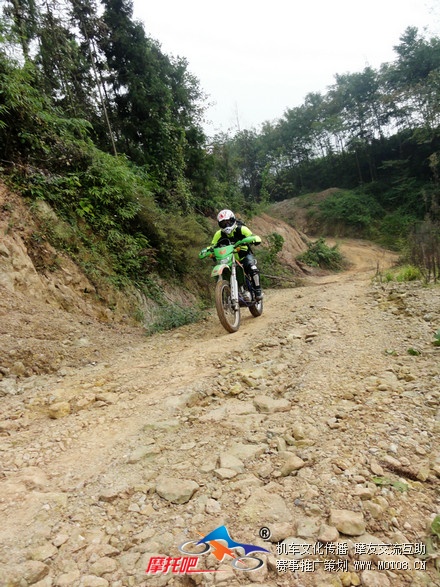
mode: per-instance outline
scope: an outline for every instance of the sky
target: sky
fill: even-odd
[[[440,30],[440,0],[366,0],[362,3],[355,0],[157,0],[134,0],[134,17],[143,23],[146,34],[159,42],[163,52],[170,56],[185,58],[188,62],[188,69],[199,81],[201,90],[208,95],[205,130],[211,136],[219,132],[234,133],[238,130],[259,129],[265,121],[275,122],[281,118],[287,109],[300,106],[309,92],[325,92],[335,81],[335,75],[361,72],[367,66],[377,68],[383,63],[395,60],[396,54],[393,49],[408,26],[415,26],[423,33],[438,35]]]

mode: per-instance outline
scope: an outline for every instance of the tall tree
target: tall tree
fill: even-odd
[[[400,127],[410,127],[423,126],[434,131],[438,126],[440,121],[439,116],[440,112],[439,108],[440,98],[439,86],[440,66],[440,38],[424,39],[419,33],[417,27],[408,27],[405,32],[400,38],[400,44],[394,47],[398,57],[396,61],[388,67],[384,73],[384,80],[397,108],[396,121]]]
[[[255,130],[242,130],[236,134],[233,140],[232,145],[234,156],[239,166],[240,172],[239,181],[245,198],[251,203],[255,203],[260,201],[262,174],[266,162],[265,155],[261,149],[259,137]]]
[[[12,32],[17,35],[24,57],[27,61],[30,57],[30,46],[32,42],[36,37],[38,29],[38,18],[39,20],[38,8],[34,0],[8,0],[4,5],[3,13],[6,18],[11,18],[13,23]]]
[[[198,114],[194,103],[199,94],[196,80],[188,75],[185,60],[173,61],[161,51],[159,44],[146,36],[142,24],[133,20],[133,9],[131,0],[103,0],[104,12],[102,19],[107,31],[99,38],[99,46],[106,58],[108,73],[106,80],[111,104],[111,123],[115,131],[118,150],[127,154],[135,163],[146,166],[158,182],[158,197],[166,203],[184,207],[190,205],[191,198],[187,174],[189,139],[193,141],[190,150],[196,149],[201,138],[200,133],[188,132],[195,127],[194,117]]]
[[[63,109],[67,116],[72,116],[92,119],[95,111],[95,100],[96,92],[95,83],[92,76],[89,55],[83,51],[78,36],[79,32],[77,28],[72,27],[70,10],[72,5],[67,1],[63,3],[53,0],[44,0],[40,10],[39,31],[38,29],[39,43],[38,51],[34,60],[41,73],[40,84],[43,91],[52,98],[53,104]]]
[[[385,130],[390,118],[390,113],[384,104],[379,75],[372,67],[367,67],[360,73],[336,75],[336,83],[330,89],[330,96],[341,116],[347,135],[347,145],[354,152],[361,184],[364,180],[361,169],[361,158],[368,161],[370,180],[374,180],[376,176],[376,168],[371,151],[371,145],[375,139],[383,139],[385,135]]]
[[[101,30],[106,30],[97,12],[95,0],[71,0],[71,23],[78,30],[79,44],[82,53],[89,62],[95,84],[94,93],[96,97],[96,107],[89,113],[92,118],[95,137],[100,147],[108,151],[110,143],[113,154],[117,154],[115,139],[108,112],[109,102],[102,74],[107,69],[104,55],[98,51],[97,40],[101,37]]]

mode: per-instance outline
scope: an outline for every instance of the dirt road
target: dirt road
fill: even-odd
[[[62,368],[55,374],[3,379],[0,383],[1,406],[0,429],[2,476],[0,480],[0,585],[76,586],[241,585],[316,587],[362,585],[369,587],[440,585],[433,559],[427,562],[415,551],[378,553],[379,544],[412,544],[413,551],[428,537],[429,523],[439,511],[438,479],[440,474],[440,350],[432,345],[434,332],[440,328],[440,290],[417,285],[373,284],[371,279],[392,263],[394,257],[369,244],[350,241],[341,247],[353,265],[345,273],[315,278],[299,288],[266,292],[264,315],[257,319],[244,313],[240,331],[232,335],[223,330],[213,312],[204,322],[148,338],[112,331],[90,334],[80,343],[91,349],[88,365]],[[198,569],[221,569],[221,573],[146,572],[153,556],[178,558],[178,545],[203,535],[224,524],[236,541],[265,546],[271,553],[257,572],[233,570],[228,557],[219,565],[212,554],[201,559]],[[284,540],[292,554],[299,544],[310,545],[303,557],[278,555],[276,543]],[[311,553],[317,542],[347,545],[347,552]],[[270,542],[259,538],[259,528],[270,528]],[[105,335],[107,343],[95,353],[97,341]],[[371,550],[363,552],[355,544],[369,544]],[[287,571],[278,561],[289,560]]]

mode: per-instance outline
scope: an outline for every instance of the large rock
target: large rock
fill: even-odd
[[[322,524],[319,529],[317,540],[322,543],[335,542],[339,539],[339,534],[338,530],[334,527],[326,524]]]
[[[54,419],[59,419],[64,417],[70,414],[71,410],[71,406],[70,406],[69,402],[57,402],[49,406],[48,411],[49,418]]]
[[[106,579],[93,575],[86,575],[81,578],[80,583],[80,587],[108,587],[109,583]]]
[[[259,395],[254,398],[254,404],[259,412],[266,413],[272,413],[288,411],[290,409],[291,405],[289,401],[285,399],[275,399],[268,396],[263,395]]]
[[[43,562],[45,562],[50,559],[55,557],[58,553],[58,549],[52,544],[46,541],[45,543],[33,548],[30,553],[32,560]]]
[[[56,578],[55,583],[56,587],[70,587],[77,582],[80,577],[80,573],[79,570],[76,570],[65,573],[63,573]]]
[[[43,297],[44,286],[41,278],[37,272],[27,252],[26,246],[20,236],[11,234],[8,235],[3,233],[0,245],[0,285],[12,292],[23,291],[30,297]]]
[[[284,463],[281,468],[281,476],[285,477],[298,470],[305,466],[305,462],[301,458],[293,454],[288,457]]]
[[[24,483],[28,490],[37,491],[46,491],[50,488],[50,484],[46,474],[43,470],[37,467],[29,467],[22,469],[21,473],[19,476],[19,480]]]
[[[240,509],[238,515],[239,519],[247,523],[265,525],[274,522],[285,522],[291,520],[291,514],[284,499],[279,495],[275,493],[270,493],[263,488],[257,488],[246,502]]]
[[[391,587],[391,584],[386,574],[374,571],[367,570],[362,573],[361,577],[362,581],[362,585],[365,587]]]
[[[161,452],[159,447],[154,445],[149,445],[143,446],[138,447],[129,455],[127,463],[133,464],[138,462],[144,459],[155,456]]]
[[[22,585],[31,585],[43,580],[48,575],[50,568],[48,565],[40,561],[29,560],[12,567],[4,567],[0,568],[0,585],[4,585],[9,587],[18,587]]]
[[[214,470],[214,472],[218,478],[224,481],[230,479],[232,479],[238,475],[237,471],[232,469],[226,468],[219,468]]]
[[[188,502],[199,487],[199,486],[195,481],[189,480],[184,480],[177,478],[166,477],[166,478],[159,479],[156,485],[156,493],[165,500],[175,504],[183,504]]]
[[[228,453],[222,453],[219,458],[220,468],[224,468],[231,469],[235,471],[240,474],[245,472],[244,464],[239,458],[232,454]]]
[[[364,533],[366,526],[362,512],[355,512],[347,510],[342,510],[332,509],[330,512],[329,525],[336,527],[338,531],[346,535],[353,536],[358,536]]]
[[[258,457],[265,453],[268,448],[268,446],[264,444],[250,444],[234,443],[227,449],[229,454],[233,455],[242,460],[251,459]]]
[[[117,562],[113,558],[107,557],[101,557],[92,564],[90,569],[93,574],[99,577],[106,574],[115,572],[117,570],[118,566]]]

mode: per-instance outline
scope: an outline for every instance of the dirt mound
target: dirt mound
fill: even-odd
[[[110,349],[114,344],[108,334],[121,335],[121,342],[135,336],[140,340],[143,331],[131,325],[128,315],[134,302],[123,298],[121,292],[111,291],[106,301],[98,296],[95,287],[78,267],[68,256],[52,247],[44,237],[44,224],[50,222],[53,226],[61,222],[45,202],[37,202],[32,213],[19,197],[0,184],[0,315],[1,321],[0,344],[0,379],[5,376],[27,377],[38,374],[55,372],[62,368],[87,364],[100,359],[104,348]]]
[[[289,224],[294,227],[299,231],[308,235],[313,236],[319,233],[319,227],[315,220],[316,208],[319,203],[340,190],[339,188],[330,188],[320,192],[301,196],[274,203],[269,207],[268,212],[273,217],[282,219]]]
[[[120,320],[130,309],[131,301],[127,301],[127,297],[116,290],[109,287],[105,290],[100,283],[100,293],[73,260],[60,249],[55,249],[48,241],[46,233],[49,227],[56,237],[57,231],[68,230],[65,224],[45,201],[36,201],[30,209],[21,197],[13,193],[0,183],[0,208],[2,212],[0,219],[0,286],[12,294],[25,294],[29,305],[36,301],[69,312],[78,313],[104,321]]]
[[[304,275],[307,271],[304,266],[296,260],[296,257],[307,250],[306,242],[308,240],[306,236],[291,226],[286,222],[280,219],[272,217],[267,214],[263,214],[253,218],[249,223],[253,232],[262,236],[263,240],[267,245],[267,236],[273,233],[277,233],[283,237],[284,241],[283,247],[278,256],[281,263],[286,266],[292,271],[294,275]]]

